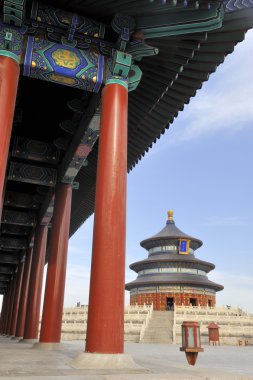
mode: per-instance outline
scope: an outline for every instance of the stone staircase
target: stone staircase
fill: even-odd
[[[146,328],[140,341],[140,343],[162,343],[173,344],[173,331],[174,311],[153,311],[152,315],[150,318]]]

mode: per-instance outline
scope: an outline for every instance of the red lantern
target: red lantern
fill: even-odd
[[[218,342],[220,346],[219,335],[219,326],[213,322],[208,325],[209,342],[209,346],[211,341],[212,341],[212,344],[215,345],[216,345],[216,342]]]
[[[179,351],[184,351],[189,365],[195,365],[197,359],[198,353],[199,352],[204,352],[203,348],[201,348],[200,335],[200,329],[199,324],[198,322],[190,321],[184,321],[182,325],[182,346]]]

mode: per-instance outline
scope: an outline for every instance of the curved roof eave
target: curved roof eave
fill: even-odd
[[[163,262],[175,262],[192,263],[197,264],[208,267],[210,269],[207,273],[214,269],[215,265],[211,263],[201,260],[195,258],[187,258],[188,255],[180,255],[182,256],[177,255],[180,257],[171,259],[169,258],[162,258],[154,257],[154,259],[149,258],[136,262],[133,263],[129,265],[129,268],[133,270],[137,273],[138,273],[140,267],[146,264],[151,264],[153,263],[157,265],[158,263]]]
[[[215,283],[207,279],[208,280],[202,281],[194,281],[193,279],[177,280],[167,280],[169,279],[160,280],[156,279],[152,281],[151,279],[149,280],[145,280],[141,281],[137,277],[137,279],[131,282],[126,284],[125,287],[126,290],[131,290],[132,288],[139,287],[148,286],[155,285],[153,286],[166,285],[177,285],[181,286],[184,285],[200,287],[210,288],[216,291],[220,291],[224,289],[222,285]]]
[[[139,161],[168,128],[178,114],[202,86],[211,73],[215,72],[217,68],[224,60],[227,55],[233,52],[235,45],[244,39],[245,32],[253,26],[253,8],[247,9],[226,14],[223,25],[220,29],[206,33],[198,33],[176,37],[166,37],[149,41],[150,44],[159,48],[161,53],[156,56],[144,58],[139,65],[144,74],[142,80],[136,91],[129,94],[129,109],[128,154],[128,171],[132,170]],[[81,169],[75,180],[79,183],[79,190],[73,191],[70,236],[75,232],[94,211],[96,177],[97,143],[89,157],[89,165]],[[110,3],[112,8],[117,2]],[[60,6],[61,0],[55,0]],[[174,79],[170,76],[174,72]]]

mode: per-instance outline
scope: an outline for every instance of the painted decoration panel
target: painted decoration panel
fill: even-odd
[[[41,185],[48,186],[52,187],[56,185],[57,175],[57,170],[55,169],[44,167],[32,165],[24,164],[16,162],[11,162],[8,175],[8,179],[14,181],[29,183]]]
[[[25,249],[27,248],[27,244],[26,239],[22,239],[8,238],[10,237],[6,238],[1,237],[0,240],[0,249],[11,249],[16,250]]]
[[[71,183],[74,179],[87,158],[99,136],[100,120],[100,116],[99,112],[96,112],[88,126],[87,130],[86,130],[82,139],[76,150],[72,159],[62,179],[62,182],[67,183]]]
[[[36,224],[36,214],[28,212],[15,211],[11,210],[4,210],[3,212],[2,223],[10,224],[15,225],[25,226],[34,227]]]
[[[17,136],[14,140],[12,152],[12,156],[19,158],[43,162],[51,164],[57,164],[59,160],[60,154],[59,150],[52,144],[43,141],[39,141]]]
[[[38,22],[46,23],[53,26],[68,30],[70,35],[71,30],[73,34],[78,33],[89,36],[100,38],[104,38],[105,29],[105,25],[103,24],[79,15],[59,9],[40,3],[34,3],[32,10],[32,17]],[[72,35],[69,36],[69,40]]]
[[[73,47],[60,44],[48,41],[48,40],[29,36],[27,43],[27,48],[24,63],[24,70],[23,74],[30,77],[65,85],[78,88],[87,91],[94,92],[98,92],[103,82],[103,77],[104,57],[98,54],[94,48],[86,51],[77,49]]]

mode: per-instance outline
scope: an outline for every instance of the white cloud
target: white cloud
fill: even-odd
[[[128,283],[134,281],[137,277],[137,276],[136,272],[133,271],[129,269],[126,270],[125,279],[125,283]],[[129,305],[130,303],[130,293],[129,291],[125,291],[125,305]]]
[[[89,267],[80,265],[70,264],[67,268],[66,282],[65,291],[65,295],[64,306],[66,307],[75,306],[77,302],[81,302],[81,304],[88,304],[89,289],[89,285],[90,271]]]
[[[74,306],[79,301],[83,304],[88,304],[89,291],[90,269],[88,266],[83,266],[70,264],[67,269],[64,306],[67,307]],[[126,270],[126,277],[125,281],[128,282],[132,281],[137,277],[136,273],[130,270]],[[127,290],[125,293],[125,304],[128,305],[130,301],[129,293]]]
[[[202,224],[205,226],[212,226],[216,227],[218,226],[222,226],[226,227],[227,226],[231,227],[236,226],[241,226],[246,225],[246,223],[244,219],[240,217],[234,216],[225,216],[227,217],[221,216],[210,216],[212,217],[207,217],[205,222]]]
[[[137,275],[136,272],[135,272],[131,270],[127,270],[126,272],[126,276],[124,277],[126,277],[125,281],[128,282],[130,282],[136,279]]]
[[[68,254],[79,254],[84,255],[85,253],[83,249],[77,246],[73,245],[70,244],[68,247]]]
[[[253,60],[253,32],[250,32],[243,43],[237,46],[233,55],[228,57],[224,64],[210,78],[210,82],[204,85],[194,100],[192,99],[190,107],[182,115],[181,121],[185,123],[183,130],[179,137],[180,129],[177,137],[182,141],[200,137],[205,134],[213,134],[218,132],[231,133],[237,133],[243,129],[251,127],[251,122],[253,119],[253,109],[252,105],[253,91],[253,76],[252,72]]]
[[[219,84],[218,88],[207,92],[203,90],[202,94],[192,104],[189,112],[186,112],[181,121],[184,125],[182,129],[179,129],[176,138],[178,143],[179,142],[200,138],[204,135],[216,134],[218,132],[231,134],[235,134],[246,128],[250,128],[253,117],[253,109],[252,105],[253,91],[253,80],[249,85],[242,87],[243,84],[231,81],[226,87],[226,92],[220,88],[221,84]]]
[[[89,279],[90,275],[90,268],[86,266],[83,266],[72,264],[67,268],[67,276],[69,279],[70,280],[84,279]]]
[[[253,93],[253,30],[247,34],[245,41],[236,46],[234,53],[226,58],[224,63],[217,69],[217,72],[211,75],[207,83],[204,83],[203,88],[198,91],[196,96],[190,100],[190,104],[185,106],[183,112],[180,112],[178,117],[170,127],[170,129],[160,141],[158,144],[158,149],[151,150],[149,156],[166,149],[170,145],[198,139],[208,136],[220,133],[225,134],[236,134],[247,128],[251,128],[253,119],[253,109],[252,105]]]
[[[253,285],[253,277],[245,275],[238,273],[238,274],[226,272],[213,271],[215,272],[210,275],[209,279],[218,283],[224,286],[224,290],[217,293],[218,306],[225,305],[231,305],[233,308],[238,306],[244,310],[253,313],[253,299],[252,295]]]

